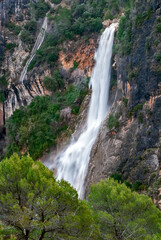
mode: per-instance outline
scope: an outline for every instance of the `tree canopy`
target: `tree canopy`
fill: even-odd
[[[161,235],[161,214],[152,201],[148,196],[131,191],[125,184],[120,184],[112,178],[108,180],[103,180],[99,183],[91,187],[91,191],[89,197],[89,201],[92,205],[97,215],[99,225],[103,239],[114,240],[126,240],[124,239],[133,240],[143,240],[158,239]]]
[[[8,159],[3,160],[0,164],[0,220],[2,223],[0,230],[1,235],[9,238],[12,235],[11,239],[35,239],[33,240],[50,239],[58,240],[61,239],[68,239],[72,240],[77,239],[83,240],[88,239],[99,239],[99,232],[97,226],[95,226],[91,212],[84,201],[79,200],[77,193],[68,183],[63,180],[57,182],[53,176],[53,172],[49,170],[39,161],[35,162],[28,156],[24,156],[21,158],[16,154]]]

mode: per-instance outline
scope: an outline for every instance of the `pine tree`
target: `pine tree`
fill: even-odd
[[[89,201],[93,207],[98,219],[99,224],[103,239],[114,240],[145,240],[160,239],[161,235],[161,213],[156,207],[148,196],[136,193],[131,191],[131,189],[127,188],[125,184],[120,184],[116,181],[112,179],[108,179],[110,180],[105,180],[91,187],[91,191],[89,197]],[[156,236],[152,235],[156,233]]]
[[[21,239],[25,240],[30,239],[39,240],[44,239],[52,239],[56,240],[61,239],[78,239],[82,240],[89,239],[99,239],[99,232],[95,224],[91,213],[85,202],[78,199],[77,192],[68,183],[63,180],[57,182],[53,176],[53,172],[49,170],[39,161],[35,162],[28,156],[24,156],[21,158],[16,154],[8,159],[3,160],[0,164],[0,220],[2,223],[4,237],[6,232],[6,237],[11,235],[15,236],[15,239]]]

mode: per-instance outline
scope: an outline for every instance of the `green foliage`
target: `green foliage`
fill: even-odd
[[[69,70],[71,70],[71,72],[75,70],[75,68],[76,70],[79,65],[79,61],[78,63],[75,59],[73,62],[73,67]]]
[[[28,72],[34,68],[32,67],[34,67],[36,62],[35,59],[32,59],[32,60],[29,65],[27,69],[27,73]]]
[[[125,107],[127,107],[128,101],[128,99],[127,98],[123,98],[123,102]]]
[[[31,35],[29,31],[25,30],[24,29],[21,33],[20,38],[23,42],[29,44],[33,44],[34,42],[33,36]]]
[[[110,114],[109,116],[108,123],[108,127],[110,130],[115,129],[115,130],[119,127],[118,116],[116,115]]]
[[[135,114],[137,114],[135,113],[139,110],[142,110],[143,108],[143,104],[139,104],[137,105],[128,113],[128,117],[130,117]]]
[[[134,183],[132,187],[133,190],[136,191],[140,190],[140,189],[142,185],[143,184],[139,181],[138,181],[134,182]]]
[[[52,3],[56,4],[60,4],[62,0],[51,0]]]
[[[32,19],[32,20],[26,23],[24,27],[26,30],[30,32],[30,34],[34,34],[32,33],[36,32],[37,26],[37,22],[36,21]]]
[[[1,89],[0,92],[0,103],[4,102],[5,100],[5,96],[3,91]]]
[[[35,17],[38,21],[39,18],[44,18],[47,12],[49,11],[50,7],[48,3],[47,3],[43,0],[39,0],[39,1],[34,3],[34,5],[32,2],[31,6],[33,7]]]
[[[22,148],[31,155],[33,159],[37,159],[48,148],[56,143],[56,140],[60,133],[67,130],[68,126],[63,121],[59,120],[59,110],[71,105],[73,115],[79,113],[79,108],[87,92],[72,85],[69,85],[67,89],[62,92],[56,91],[53,96],[45,96],[41,97],[39,96],[35,97],[33,101],[30,105],[26,107],[22,107],[14,112],[12,116],[7,120],[6,126],[8,130],[9,143],[10,143],[7,149],[7,156],[11,156],[15,152],[19,153]],[[55,70],[51,80],[55,82],[47,82],[49,87],[53,87],[54,91],[64,86],[64,83],[60,75],[58,70]]]
[[[6,45],[6,49],[8,50],[12,50],[13,51],[16,46],[16,44],[14,43],[9,43],[7,44]]]
[[[134,70],[130,72],[129,75],[129,80],[131,81],[136,78],[138,74],[136,70]]]
[[[148,37],[146,37],[145,47],[147,51],[148,50],[150,49],[150,41]]]
[[[19,34],[21,30],[21,26],[16,25],[12,22],[9,22],[6,27],[12,32],[16,35],[18,35]]]
[[[9,159],[3,160],[0,164],[0,213],[1,211],[0,219],[2,222],[3,232],[6,240],[9,238],[8,234],[8,230],[18,239],[32,239],[36,240],[45,239],[54,239],[91,240],[99,240],[99,232],[97,227],[94,222],[91,212],[85,202],[78,199],[78,193],[68,183],[63,180],[57,182],[53,176],[53,172],[47,169],[40,161],[34,162],[29,156],[19,157],[15,154]]]
[[[121,55],[129,54],[131,52],[132,46],[132,32],[131,27],[132,29],[132,23],[130,22],[129,15],[129,11],[125,13],[125,16],[122,16],[120,20],[118,31],[117,37],[118,41],[118,49],[119,53],[123,54]]]
[[[114,180],[120,182],[118,183],[123,183],[124,181],[121,174],[117,173],[113,173],[110,177],[114,179]]]
[[[161,53],[158,53],[156,56],[156,59],[159,63],[161,60]]]
[[[117,173],[114,173],[109,177],[112,178],[116,181],[117,181],[121,184],[124,183],[128,188],[132,189],[132,184],[128,181],[124,181],[124,180],[121,174],[120,174],[116,172]]]
[[[7,87],[8,83],[7,79],[6,81],[6,76],[4,74],[0,79],[0,85],[3,89],[3,87]]]
[[[108,9],[105,14],[104,16],[104,20],[108,20],[108,19],[112,20],[113,18],[113,16],[109,9]]]
[[[138,240],[149,240],[153,238],[153,234],[161,234],[161,214],[152,201],[148,196],[140,194],[133,192],[123,184],[120,184],[112,179],[102,181],[99,183],[91,187],[89,198],[90,203],[93,207],[98,220],[99,225],[103,240],[104,239],[111,239],[115,240],[119,239]]]
[[[37,159],[43,152],[45,150],[49,147],[54,144],[57,134],[62,130],[62,126],[57,123],[59,116],[59,106],[53,103],[50,97],[48,96],[41,97],[37,96],[30,105],[26,107],[22,107],[14,112],[14,113],[7,122],[7,127],[9,131],[8,135],[10,141],[10,145],[8,149],[8,154],[9,156],[17,149],[25,147],[26,149],[34,159]]]
[[[138,119],[139,123],[143,123],[144,117],[143,113],[139,113],[138,115]]]
[[[161,23],[157,23],[156,26],[156,31],[159,33],[161,33]]]
[[[135,22],[136,26],[140,27],[146,19],[146,22],[152,15],[152,10],[149,6],[148,10],[143,12],[144,13],[139,13],[137,14]]]
[[[54,72],[52,77],[46,76],[43,80],[44,85],[47,90],[55,92],[53,91],[56,91],[58,89],[63,88],[64,86],[64,82],[60,74],[59,69],[56,69]]]
[[[55,63],[57,61],[59,53],[59,49],[57,46],[56,47],[54,42],[54,46],[50,45],[47,41],[44,41],[42,45],[39,49],[40,50],[37,50],[35,58],[35,62],[38,64],[42,64],[42,63],[46,62],[51,65]]]

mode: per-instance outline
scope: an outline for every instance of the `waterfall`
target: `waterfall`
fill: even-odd
[[[46,15],[43,22],[41,29],[37,37],[36,41],[32,50],[31,55],[30,57],[26,63],[26,64],[21,74],[20,78],[20,82],[23,82],[25,78],[27,71],[29,65],[35,56],[36,52],[41,46],[44,40],[46,31],[47,31],[48,22],[47,13]]]
[[[73,142],[62,152],[58,155],[53,164],[47,164],[50,169],[56,168],[57,173],[57,179],[64,179],[70,183],[77,190],[80,197],[83,198],[84,192],[84,183],[88,168],[90,157],[90,153],[93,145],[97,137],[99,129],[108,112],[108,101],[110,81],[111,71],[111,63],[112,51],[114,36],[115,28],[112,24],[109,28],[106,28],[102,35],[100,40],[99,47],[95,55],[96,64],[93,71],[90,83],[92,87],[92,93],[88,116],[85,130],[80,136],[77,141]]]

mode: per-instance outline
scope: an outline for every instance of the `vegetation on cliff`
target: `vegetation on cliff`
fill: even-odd
[[[56,143],[56,139],[62,131],[65,131],[68,127],[68,122],[64,122],[64,120],[60,118],[60,110],[69,106],[71,107],[71,114],[78,114],[80,106],[86,94],[86,88],[82,88],[78,86],[70,85],[65,89],[59,91],[64,85],[63,79],[61,77],[58,70],[54,72],[54,74],[52,78],[47,77],[44,79],[44,83],[49,89],[54,91],[54,95],[52,96],[35,97],[31,104],[25,107],[22,107],[18,110],[16,110],[6,123],[6,126],[8,130],[8,134],[10,144],[7,149],[7,156],[11,156],[15,152],[20,153],[21,150],[30,154],[34,160],[42,155],[45,150],[52,146]]]

